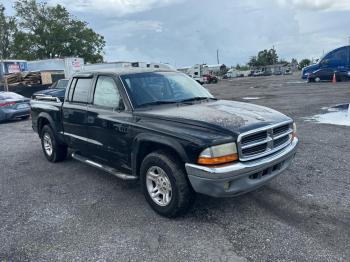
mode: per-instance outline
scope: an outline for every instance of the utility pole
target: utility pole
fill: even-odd
[[[217,64],[220,64],[219,59],[219,49],[217,49],[217,55],[216,53],[217,57]]]

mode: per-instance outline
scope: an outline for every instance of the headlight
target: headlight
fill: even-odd
[[[292,139],[293,141],[296,136],[297,138],[297,128],[295,122],[293,124],[293,131],[292,135]]]
[[[235,143],[226,143],[228,144],[224,144],[210,147],[202,151],[199,157],[197,162],[200,164],[205,165],[214,165],[227,163],[232,162],[238,160],[237,148]]]

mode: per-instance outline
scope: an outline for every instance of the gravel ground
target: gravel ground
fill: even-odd
[[[0,124],[0,244],[0,261],[349,261],[350,253],[350,145],[350,127],[315,123],[304,118],[323,112],[322,108],[337,104],[350,102],[350,83],[338,83],[306,84],[293,75],[225,80],[207,87],[219,98],[245,101],[273,108],[293,117],[297,121],[300,144],[297,156],[292,166],[283,174],[259,190],[236,198],[218,199],[198,195],[194,209],[184,217],[170,220],[159,216],[150,209],[144,199],[137,182],[125,182],[105,173],[70,159],[58,164],[51,164],[44,158],[37,135],[31,130],[30,121],[17,121]]]

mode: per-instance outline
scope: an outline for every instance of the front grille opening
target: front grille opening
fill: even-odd
[[[255,173],[249,176],[250,179],[256,179],[261,178],[261,176],[262,172],[257,172],[259,173]]]
[[[269,174],[270,172],[270,167],[269,169],[265,169],[262,173],[262,176],[265,176]]]
[[[255,173],[249,176],[249,178],[254,180],[259,179],[260,179],[265,176],[270,175],[279,170],[281,170],[284,164],[284,161],[283,161],[271,167],[267,168],[262,171]]]
[[[241,143],[242,145],[247,144],[252,142],[256,142],[261,141],[267,138],[267,131],[262,131],[264,132],[259,132],[254,134],[245,136],[242,140]]]
[[[289,135],[285,135],[287,136],[284,136],[275,140],[274,141],[274,147],[277,147],[282,145],[287,142],[288,142],[289,138]]]
[[[273,132],[274,136],[285,133],[290,129],[290,125],[288,124],[289,125],[284,125],[273,129]]]
[[[249,156],[265,152],[267,149],[267,144],[260,144],[262,145],[258,145],[253,147],[247,148],[242,150],[242,152],[245,156]]]

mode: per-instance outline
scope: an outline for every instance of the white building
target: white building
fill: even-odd
[[[152,68],[169,69],[173,69],[170,65],[166,64],[158,63],[136,62],[132,62],[121,61],[117,62],[102,63],[96,64],[88,64],[84,65],[84,71],[93,71],[103,69],[108,69],[127,68],[135,67],[146,68]]]
[[[84,59],[82,58],[77,58],[72,57],[68,58],[64,58],[48,59],[32,61],[28,61],[28,71],[33,71],[31,72],[40,71],[64,71],[65,77],[68,78],[75,73],[83,70],[84,64]]]

